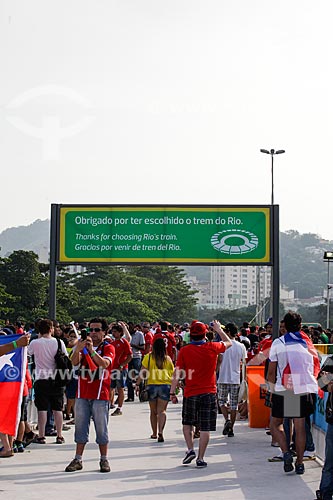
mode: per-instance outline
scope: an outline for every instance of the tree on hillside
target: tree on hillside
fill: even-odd
[[[10,302],[13,305],[14,297],[7,293],[4,285],[0,284],[0,319],[4,320],[4,319],[9,317],[14,311],[14,309],[10,306]]]
[[[13,320],[20,318],[27,320],[35,317],[38,312],[39,308],[45,304],[47,287],[47,279],[40,269],[37,255],[31,251],[24,251],[20,250],[12,253],[9,257],[0,259],[0,283],[5,286],[6,292],[13,297],[6,300],[7,305],[12,311],[9,316]]]
[[[122,319],[135,322],[165,318],[170,321],[183,321],[189,317],[193,317],[195,301],[194,294],[187,285],[184,279],[184,273],[176,268],[171,268],[156,266],[125,266],[99,267],[88,268],[83,275],[77,276],[75,283],[80,295],[77,307],[72,309],[73,317],[82,320],[97,314],[104,316],[110,319]]]
[[[79,292],[75,285],[78,274],[72,274],[68,272],[66,267],[59,267],[57,271],[56,300],[56,318],[50,318],[52,319],[56,319],[59,323],[68,324],[74,319],[71,312],[78,306],[79,296]],[[40,316],[48,316],[49,306],[49,297],[48,294],[45,306],[45,312]],[[45,265],[47,269],[47,276],[49,271],[49,266]]]
[[[324,249],[319,236],[312,234],[301,234],[296,231],[291,230],[280,234],[281,260],[281,283],[289,288],[289,290],[298,289],[298,298],[303,298],[317,296],[321,294],[325,280],[325,269],[323,265],[323,253]]]

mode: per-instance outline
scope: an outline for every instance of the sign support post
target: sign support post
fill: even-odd
[[[273,231],[273,256],[272,277],[273,279],[271,284],[272,290],[273,308],[273,327],[272,338],[274,339],[278,338],[279,334],[279,313],[280,291],[280,266],[279,243],[279,208],[276,204],[273,207],[272,221]]]
[[[50,237],[50,259],[49,292],[49,318],[55,321],[56,317],[56,292],[57,270],[57,256],[58,242],[57,233],[58,205],[52,203],[51,208],[51,214]]]

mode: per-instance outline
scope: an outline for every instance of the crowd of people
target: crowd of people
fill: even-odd
[[[20,420],[16,437],[0,433],[2,444],[0,457],[8,458],[21,451],[32,442],[43,445],[48,435],[55,436],[55,443],[60,445],[66,442],[62,432],[70,425],[75,425],[74,439],[76,446],[74,457],[65,469],[66,473],[82,470],[84,449],[88,441],[91,420],[95,428],[100,472],[109,472],[108,449],[109,438],[108,427],[109,417],[123,417],[124,403],[133,402],[136,397],[149,402],[151,433],[150,439],[164,443],[168,402],[176,403],[182,393],[182,421],[184,438],[187,448],[182,464],[189,465],[194,459],[198,468],[206,467],[205,455],[211,432],[215,431],[218,411],[224,416],[223,435],[232,438],[238,411],[246,419],[246,397],[241,397],[240,388],[246,365],[265,365],[266,380],[269,386],[268,403],[271,408],[270,430],[272,442],[281,448],[280,458],[286,473],[304,474],[303,460],[309,434],[309,417],[313,409],[313,399],[318,389],[318,376],[322,390],[333,392],[332,374],[320,370],[319,358],[313,344],[330,343],[333,333],[318,327],[302,325],[302,319],[297,313],[289,312],[280,323],[279,339],[272,339],[272,318],[262,328],[244,323],[239,329],[233,322],[222,326],[216,319],[208,325],[196,320],[182,325],[161,321],[150,324],[147,320],[139,324],[122,321],[108,323],[103,318],[95,317],[88,322],[63,325],[48,319],[39,319],[28,327],[21,323],[7,324],[0,331],[1,335],[19,335],[18,340],[0,345],[0,356],[27,345],[29,366],[26,371]],[[326,442],[326,460],[321,484],[317,494],[319,499],[332,500],[333,489],[332,428],[333,424],[329,424]],[[58,352],[71,360],[70,377],[56,377]],[[37,409],[37,435],[27,417],[27,406],[30,398]],[[198,453],[194,448],[194,438],[198,438]]]

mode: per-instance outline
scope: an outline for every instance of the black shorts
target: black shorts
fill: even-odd
[[[200,431],[215,431],[216,429],[217,409],[216,394],[207,393],[186,398],[183,398],[182,419],[182,425],[200,426]]]
[[[272,393],[272,416],[276,418],[305,418],[313,413],[313,400],[311,394],[298,394],[296,395],[290,391],[286,391],[282,393]]]
[[[35,381],[34,385],[35,395],[35,404],[38,411],[46,411],[50,408],[51,410],[58,411],[62,411],[64,403],[64,387],[58,387],[51,378],[46,380],[39,380]]]

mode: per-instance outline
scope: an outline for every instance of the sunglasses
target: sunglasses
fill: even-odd
[[[102,328],[98,328],[98,327],[96,328],[89,328],[90,333],[91,332],[95,332],[97,333],[102,331]]]

